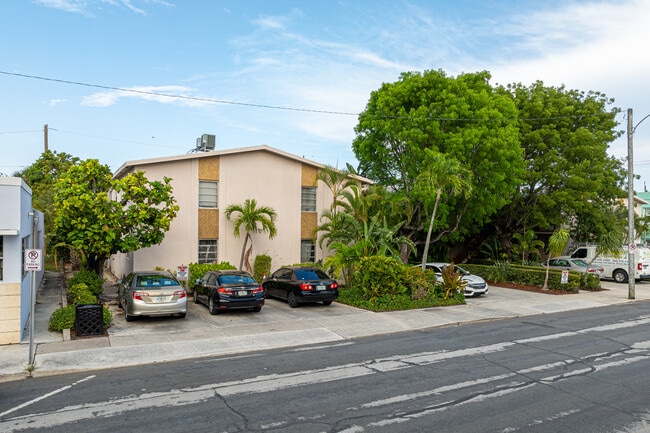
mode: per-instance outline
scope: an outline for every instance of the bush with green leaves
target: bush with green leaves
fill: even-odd
[[[75,305],[68,305],[68,306],[59,308],[54,311],[51,316],[48,325],[48,331],[61,331],[65,329],[70,329],[74,328],[75,324]]]
[[[386,256],[368,256],[363,258],[357,263],[354,278],[355,284],[362,291],[364,298],[368,300],[376,298],[380,298],[387,295],[391,296],[403,294],[409,294],[409,287],[404,283],[406,279],[406,267],[402,262],[395,258]]]
[[[70,304],[78,305],[97,304],[99,299],[89,290],[88,286],[84,283],[78,283],[68,288],[68,293],[67,297]]]
[[[272,260],[270,256],[266,255],[257,255],[254,262],[253,269],[253,276],[255,280],[261,283],[265,275],[267,276],[270,275],[271,269],[271,264]]]
[[[67,280],[68,287],[71,287],[81,283],[85,284],[90,292],[96,296],[98,296],[102,293],[104,280],[95,273],[91,271],[85,269],[81,269],[75,273],[72,277]]]
[[[203,277],[206,273],[210,271],[221,270],[236,270],[237,268],[228,262],[222,262],[218,263],[209,264],[189,263],[189,276],[188,281],[189,291],[193,290],[197,280]]]
[[[411,298],[414,300],[436,297],[436,286],[437,278],[434,271],[429,269],[422,270],[421,266],[407,266],[405,270],[405,282],[410,290]]]

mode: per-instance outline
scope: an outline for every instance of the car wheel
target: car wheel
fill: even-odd
[[[196,289],[194,289],[193,292],[193,299],[195,304],[198,304],[199,302],[198,293]]]
[[[256,307],[252,308],[252,311],[255,312],[260,312],[262,307]]]
[[[323,305],[328,306],[332,304],[332,301],[323,301],[323,303],[322,301]]]
[[[298,307],[298,302],[295,294],[294,294],[292,290],[288,295],[288,300],[287,298],[288,303],[291,308],[295,308]]]
[[[628,281],[628,276],[626,272],[622,270],[619,269],[614,272],[613,276],[614,280],[618,283],[624,283]]]
[[[186,317],[186,312],[184,313],[180,313],[178,317],[181,318],[181,319]]]
[[[208,306],[209,311],[211,315],[216,315],[220,314],[220,310],[215,306],[214,300],[211,296],[209,299]]]

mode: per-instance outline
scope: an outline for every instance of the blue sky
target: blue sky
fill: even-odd
[[[358,165],[351,148],[358,113],[364,109],[371,92],[386,82],[396,82],[401,72],[441,69],[450,75],[485,70],[491,71],[493,84],[543,82],[547,85],[604,92],[622,110],[620,130],[627,129],[626,109],[633,108],[635,125],[650,112],[650,0],[545,1],[330,0],[326,1],[246,0],[3,0],[0,6],[0,173],[9,174],[33,163],[43,151],[43,125],[49,125],[49,148],[83,158],[95,158],[115,170],[126,161],[188,153],[202,133],[215,134],[218,150],[266,144],[332,166]],[[639,124],[634,136],[634,155],[637,191],[650,184],[650,118]],[[612,156],[627,157],[627,138],[625,134],[609,149]]]

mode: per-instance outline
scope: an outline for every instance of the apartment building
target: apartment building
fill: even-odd
[[[325,165],[264,145],[226,150],[200,151],[183,155],[125,162],[113,175],[118,179],[137,170],[144,171],[149,180],[161,180],[165,177],[172,178],[173,194],[180,209],[162,243],[130,253],[113,255],[108,265],[115,276],[121,277],[132,271],[159,268],[174,270],[179,266],[195,263],[229,262],[235,266],[239,265],[244,239],[244,233],[239,237],[233,236],[234,225],[224,217],[225,208],[232,204],[244,204],[246,199],[256,199],[258,206],[271,206],[277,213],[277,236],[272,240],[263,232],[254,233],[251,265],[256,255],[265,254],[271,256],[273,269],[287,264],[323,260],[329,252],[318,247],[315,231],[323,211],[329,209],[333,201],[332,191],[316,177]],[[371,184],[370,180],[357,176],[352,176],[362,184]]]

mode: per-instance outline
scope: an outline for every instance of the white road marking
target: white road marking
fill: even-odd
[[[95,375],[91,375],[74,383],[55,390],[15,407],[4,412],[0,413],[0,418],[10,413],[14,412],[37,402],[45,399],[51,396],[59,393],[69,389],[78,384],[86,381],[96,377]]]
[[[565,332],[538,338],[525,339],[449,351],[445,350],[393,356],[359,362],[285,374],[271,374],[235,381],[203,385],[198,387],[128,396],[118,399],[90,404],[71,405],[52,412],[25,415],[0,421],[0,430],[7,433],[27,429],[46,428],[98,417],[113,417],[127,412],[159,407],[190,405],[209,400],[218,395],[225,397],[241,394],[258,393],[366,376],[408,368],[417,365],[428,365],[460,357],[481,356],[502,351],[519,344],[563,338],[581,333],[627,328],[650,323],[650,317],[611,325],[605,325],[574,332]],[[461,403],[439,403],[410,416],[378,421],[372,425],[382,425],[403,422],[441,410],[441,405],[451,405],[465,404],[514,392],[548,381],[563,380],[573,375],[615,367],[648,359],[649,341],[634,343],[634,352],[642,355],[624,359],[612,360],[589,369],[583,369],[557,376],[550,376],[528,384],[517,382],[516,388],[505,388],[501,386]],[[515,376],[562,367],[585,364],[575,360],[566,360],[533,367],[508,374],[454,384],[419,393],[407,394],[365,404],[361,407],[376,407],[431,395],[437,395],[459,389],[505,379]],[[66,386],[0,414],[4,416],[94,377],[90,376],[70,386]],[[353,426],[347,432],[363,432],[363,427]],[[272,421],[265,425],[274,425]]]

